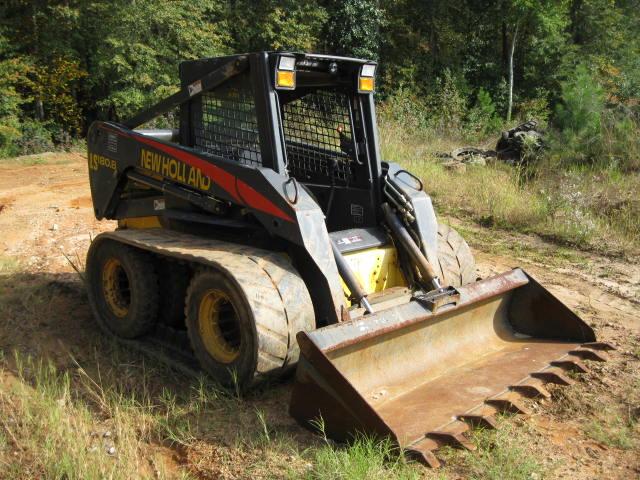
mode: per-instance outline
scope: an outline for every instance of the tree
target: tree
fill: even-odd
[[[381,41],[380,30],[383,23],[383,12],[377,0],[330,0],[327,5],[327,9],[330,13],[326,26],[327,34],[326,49],[332,53],[370,59],[377,59]]]
[[[564,31],[567,25],[567,10],[568,4],[567,0],[505,0],[501,1],[502,21],[501,29],[502,33],[503,57],[507,57],[508,99],[506,119],[510,123],[512,116],[515,77],[514,66],[516,51],[519,43],[524,43],[525,37],[530,45],[534,43],[542,50],[547,49],[551,43],[563,43],[565,39]]]
[[[81,10],[82,28],[85,33],[85,43],[82,48],[82,55],[86,60],[90,74],[88,78],[88,95],[95,99],[90,116],[102,118],[124,119],[144,107],[175,91],[178,87],[178,66],[181,61],[230,53],[227,46],[230,42],[226,13],[216,0],[204,0],[197,2],[186,0],[123,0],[109,1],[104,0],[84,3]]]
[[[279,0],[240,0],[232,3],[231,15],[233,20],[230,24],[236,53],[265,50],[288,50],[307,51],[314,50],[318,43],[320,34],[327,18],[326,10],[315,0]],[[261,22],[255,22],[255,18],[260,18]],[[251,11],[251,15],[246,14]]]

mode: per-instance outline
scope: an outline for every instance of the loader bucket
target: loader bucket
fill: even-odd
[[[520,268],[461,288],[458,305],[446,306],[433,314],[417,300],[372,315],[297,335],[301,353],[289,412],[301,423],[312,428],[321,422],[327,435],[337,440],[348,440],[357,432],[380,437],[390,437],[409,454],[433,467],[439,463],[433,451],[444,445],[474,448],[464,433],[472,426],[494,427],[494,413],[501,412],[527,413],[522,397],[549,396],[545,383],[569,384],[573,382],[566,372],[586,370],[582,360],[605,360],[609,345],[595,342],[594,331],[576,315]]]

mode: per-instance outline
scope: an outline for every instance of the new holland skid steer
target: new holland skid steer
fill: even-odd
[[[520,268],[478,282],[471,250],[456,231],[438,222],[428,193],[430,181],[381,158],[374,103],[376,63],[367,60],[301,53],[265,52],[183,62],[180,66],[181,90],[127,122],[94,122],[88,134],[88,164],[95,217],[118,220],[117,230],[96,236],[89,250],[86,264],[90,303],[99,324],[111,334],[145,343],[158,341],[181,359],[193,359],[220,383],[246,389],[267,378],[281,377],[298,365],[289,413],[307,427],[322,419],[328,435],[343,441],[358,432],[386,437],[431,466],[439,463],[433,452],[442,445],[472,447],[464,434],[472,425],[493,426],[496,411],[527,412],[521,397],[549,396],[545,383],[570,384],[568,372],[585,370],[583,360],[605,360],[608,345],[596,342],[593,330]],[[178,130],[134,130],[171,109],[179,109]]]

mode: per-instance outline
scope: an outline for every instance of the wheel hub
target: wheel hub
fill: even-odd
[[[240,327],[237,314],[228,295],[221,290],[211,289],[204,294],[200,303],[198,314],[198,320],[200,335],[209,354],[216,360],[222,363],[230,363],[237,359],[239,355],[241,342]]]
[[[115,316],[119,318],[124,318],[128,313],[131,301],[131,295],[129,279],[125,270],[121,262],[115,258],[110,258],[105,263],[102,276],[102,281],[104,297],[108,306]]]

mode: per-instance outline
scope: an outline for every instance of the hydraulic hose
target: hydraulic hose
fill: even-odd
[[[387,224],[407,253],[416,264],[424,280],[432,285],[435,290],[441,288],[440,281],[435,271],[410,234],[395,214],[388,203],[382,203],[382,210]]]
[[[373,309],[366,297],[366,294],[356,276],[346,260],[339,250],[335,242],[331,239],[331,243],[334,256],[340,275],[349,289],[354,299],[369,313],[374,313]]]

